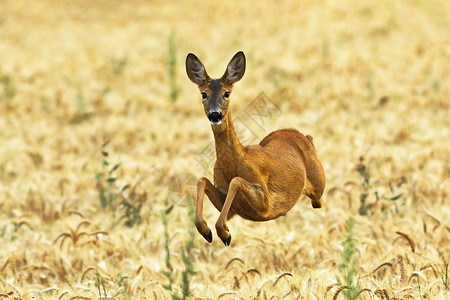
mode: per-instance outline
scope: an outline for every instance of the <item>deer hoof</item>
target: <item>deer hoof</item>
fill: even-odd
[[[312,202],[312,206],[313,208],[318,209],[322,207],[323,203],[323,199],[321,198],[319,199],[313,200]]]
[[[231,234],[229,234],[228,238],[224,239],[222,239],[223,242],[225,246],[229,246],[231,242]]]
[[[209,243],[211,243],[213,238],[212,239],[212,234],[211,229],[208,234],[203,236]]]

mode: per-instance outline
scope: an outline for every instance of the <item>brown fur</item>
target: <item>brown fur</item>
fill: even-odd
[[[236,214],[246,219],[254,221],[265,221],[274,219],[286,214],[295,204],[303,192],[311,199],[313,208],[320,208],[323,203],[321,198],[325,185],[325,176],[324,171],[313,144],[313,138],[309,135],[305,136],[295,129],[281,129],[271,133],[267,136],[257,145],[243,146],[237,137],[228,107],[228,101],[222,96],[224,92],[232,90],[232,84],[239,80],[243,75],[245,70],[245,55],[240,51],[231,60],[223,77],[217,80],[210,79],[198,58],[191,54],[188,55],[186,64],[188,76],[193,82],[198,84],[200,91],[208,94],[208,98],[203,102],[206,114],[216,102],[225,116],[219,125],[212,125],[215,141],[217,159],[214,168],[214,185],[205,176],[199,180],[197,193],[195,218],[198,231],[210,242],[212,238],[210,229],[203,217],[203,199],[205,192],[215,207],[221,212],[216,224],[217,233],[225,245],[229,245],[231,237],[225,221]]]

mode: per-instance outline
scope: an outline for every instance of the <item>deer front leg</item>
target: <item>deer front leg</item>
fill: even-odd
[[[212,233],[206,222],[203,217],[203,204],[204,194],[206,193],[208,197],[215,207],[216,207],[220,212],[225,201],[225,195],[218,190],[205,176],[199,179],[197,186],[197,195],[195,203],[195,225],[199,233],[210,243],[212,242]]]
[[[241,192],[244,199],[257,213],[266,214],[268,207],[267,199],[264,194],[262,186],[258,184],[253,184],[244,179],[240,177],[236,177],[231,180],[225,202],[223,206],[220,214],[215,226],[218,235],[226,246],[229,246],[231,241],[231,236],[229,232],[228,228],[226,224],[227,216],[237,192]]]

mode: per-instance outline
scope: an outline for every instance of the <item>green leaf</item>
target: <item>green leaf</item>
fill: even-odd
[[[162,274],[168,278],[171,278],[171,274],[167,271],[163,271],[165,270],[161,271]]]
[[[167,210],[166,208],[165,214],[167,215],[173,210],[174,206],[173,203]]]
[[[128,276],[124,276],[120,277],[120,278],[118,282],[118,285],[121,286],[124,279],[126,279],[130,277]]]
[[[108,205],[107,199],[103,188],[102,186],[100,187],[99,188],[99,195],[101,203],[101,207],[104,209],[106,209]]]
[[[402,194],[398,194],[400,195],[397,195],[393,197],[389,198],[389,200],[393,201],[397,200],[402,197]]]
[[[388,183],[391,193],[394,193],[394,190],[391,182]]]
[[[401,187],[403,183],[407,182],[406,181],[406,178],[403,176],[402,175],[400,182],[396,185],[399,187]]]
[[[3,238],[5,235],[7,227],[7,225],[5,224],[1,231],[0,236],[0,238]]]
[[[105,142],[104,143],[102,146],[102,148],[106,147],[110,142],[110,140],[108,140]]]
[[[116,164],[110,171],[109,174],[110,174],[115,171],[120,167],[121,163]]]
[[[100,173],[96,173],[95,176],[95,178],[97,181],[101,181],[101,177]]]
[[[112,183],[116,181],[117,179],[117,177],[109,177],[111,178],[107,178],[107,182],[110,183]]]
[[[102,150],[101,152],[104,157],[108,157],[109,153],[105,151]]]
[[[121,192],[123,192],[129,188],[130,188],[130,184],[128,184],[124,186],[121,190]]]

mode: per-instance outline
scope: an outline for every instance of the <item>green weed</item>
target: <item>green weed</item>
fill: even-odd
[[[115,57],[111,58],[110,62],[111,68],[113,72],[115,75],[119,75],[123,73],[128,63],[128,57],[129,56],[125,55],[121,57]]]
[[[355,221],[353,217],[349,217],[347,221],[347,234],[346,239],[342,242],[343,246],[342,255],[342,263],[338,264],[338,269],[341,275],[337,278],[339,283],[344,286],[343,293],[347,300],[354,300],[358,295],[360,288],[357,282],[356,278],[358,271],[358,260],[356,256],[356,243],[353,232]]]
[[[368,94],[368,95],[372,100],[375,96],[375,86],[373,82],[372,78],[368,78],[366,82],[366,87]]]
[[[96,275],[96,284],[98,292],[98,299],[105,300],[114,300],[118,298],[116,297],[122,296],[121,299],[125,300],[129,300],[131,299],[129,295],[124,289],[125,287],[124,280],[128,278],[128,276],[121,276],[117,282],[117,292],[108,292],[106,288],[106,285],[102,277],[97,270]]]
[[[445,289],[448,290],[450,287],[449,283],[449,279],[450,259],[450,253],[446,259],[444,255],[441,251],[440,253],[439,253],[442,259],[442,267],[436,267],[438,271]]]
[[[31,231],[32,229],[31,225],[27,222],[26,221],[22,221],[20,222],[12,222],[12,226],[11,227],[7,224],[4,225],[0,230],[0,238],[5,239],[9,237],[10,241],[15,241],[18,237],[19,229],[23,226],[27,226]]]
[[[115,213],[119,209],[123,211],[123,213],[118,220],[125,220],[124,224],[129,227],[132,227],[137,224],[140,224],[142,220],[140,213],[144,203],[147,198],[147,193],[139,193],[136,191],[137,185],[136,183],[128,194],[127,191],[131,186],[129,183],[121,187],[117,185],[117,181],[118,177],[115,174],[121,164],[119,163],[112,166],[108,161],[109,154],[106,150],[106,148],[111,141],[107,141],[102,146],[101,154],[103,158],[102,166],[103,172],[96,173],[95,178],[97,182],[96,186],[99,194],[100,205],[104,210],[109,209]]]
[[[175,37],[175,33],[173,30],[170,36],[169,35],[168,46],[168,71],[170,87],[170,98],[173,103],[175,103],[178,99],[180,89],[176,82],[176,73],[177,65],[176,54]]]
[[[194,225],[194,207],[193,202],[191,197],[187,197],[188,201],[188,213],[189,217],[188,234],[189,235],[188,239],[185,243],[184,248],[182,246],[181,250],[182,258],[185,268],[182,274],[182,286],[181,284],[182,292],[182,299],[187,299],[190,293],[190,280],[192,276],[196,273],[194,270],[192,260],[192,249],[194,245],[195,234]]]
[[[431,84],[432,88],[435,93],[438,93],[440,89],[440,84],[438,80],[434,79],[432,81],[431,79]]]
[[[117,179],[113,173],[120,167],[120,163],[115,165],[111,168],[109,168],[110,164],[108,160],[109,153],[105,149],[110,142],[111,141],[106,141],[102,146],[101,153],[103,157],[102,168],[104,173],[96,173],[95,177],[97,182],[97,187],[102,208],[106,209],[109,207],[114,208],[115,202],[116,202],[117,194],[114,183]]]
[[[0,101],[9,101],[13,100],[15,96],[17,91],[10,75],[8,75],[0,73],[0,84],[2,88],[3,92],[0,95]]]
[[[392,201],[396,201],[403,198],[403,194],[396,191],[399,188],[406,182],[406,178],[402,176],[400,179],[393,182],[388,183],[390,193],[381,194],[373,187],[371,178],[368,166],[365,164],[363,156],[360,156],[360,161],[356,168],[357,172],[360,174],[361,178],[362,191],[360,197],[360,206],[357,212],[361,215],[368,215],[369,213],[373,213],[373,210],[376,204],[382,200]],[[373,193],[375,197],[375,203],[368,203],[369,196]],[[381,211],[387,211],[387,205],[383,203],[381,207]],[[395,203],[394,207],[396,212],[398,212],[398,207]]]
[[[165,261],[167,270],[161,272],[168,278],[169,284],[162,286],[167,290],[172,292],[172,298],[175,300],[187,299],[189,296],[191,291],[190,286],[191,279],[196,273],[194,270],[192,259],[192,249],[194,245],[195,234],[194,225],[194,206],[191,197],[188,197],[188,208],[189,222],[187,230],[188,230],[188,240],[180,247],[181,256],[184,266],[181,276],[181,282],[180,287],[182,292],[181,296],[176,292],[174,287],[175,277],[175,273],[171,261],[170,240],[170,236],[168,228],[168,215],[172,210],[174,206],[172,205],[167,209],[161,211],[163,225],[164,227],[164,240],[163,244],[166,254],[166,259]]]
[[[170,240],[170,236],[168,228],[168,221],[167,217],[174,207],[174,205],[171,205],[168,209],[164,210],[161,211],[162,223],[163,223],[164,231],[164,238],[163,245],[166,253],[166,257],[165,262],[167,270],[166,271],[162,271],[163,275],[167,277],[169,281],[169,283],[168,284],[163,286],[166,290],[172,291],[173,281],[174,283],[173,272],[173,267],[171,261]]]

